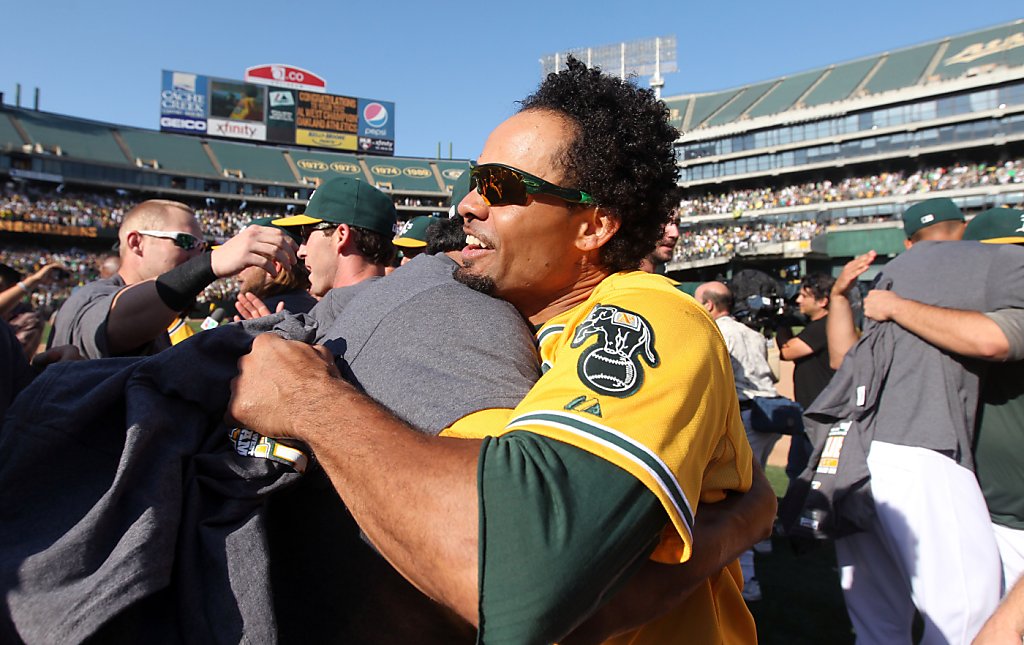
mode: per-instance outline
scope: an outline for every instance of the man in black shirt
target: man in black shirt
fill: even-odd
[[[830,367],[826,329],[826,321],[834,279],[822,273],[812,273],[804,277],[796,300],[800,310],[810,321],[798,336],[793,337],[790,328],[780,328],[776,337],[782,360],[794,360],[794,398],[805,410],[828,384],[835,371]],[[797,476],[806,467],[812,448],[808,437],[803,433],[792,436],[786,472],[791,479]]]

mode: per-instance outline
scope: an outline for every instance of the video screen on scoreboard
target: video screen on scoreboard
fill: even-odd
[[[394,103],[256,84],[195,74],[165,70],[162,77],[160,131],[297,145],[390,156],[394,154]]]

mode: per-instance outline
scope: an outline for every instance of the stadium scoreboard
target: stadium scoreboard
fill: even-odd
[[[248,69],[247,81],[232,80],[185,72],[163,70],[160,106],[160,131],[250,141],[307,146],[341,151],[394,156],[394,103],[364,98],[327,94],[321,79],[305,71],[276,64]]]

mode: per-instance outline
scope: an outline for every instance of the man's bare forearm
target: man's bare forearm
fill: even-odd
[[[858,338],[854,321],[854,316],[851,304],[845,293],[839,295],[833,291],[830,300],[829,314],[826,318],[826,333],[830,367],[835,371],[839,368],[846,354],[856,342]]]
[[[1024,578],[1020,578],[1008,593],[994,613],[987,621],[978,635],[973,642],[973,645],[992,645],[1015,644],[1020,643],[1024,632]]]
[[[865,299],[865,315],[879,321],[891,320],[936,347],[959,355],[995,361],[1005,360],[1009,354],[1009,342],[999,325],[980,312],[946,308],[926,304],[902,297],[890,291],[871,291]]]
[[[659,618],[682,603],[711,576],[719,572],[757,542],[770,536],[777,508],[777,499],[761,468],[755,462],[752,488],[745,493],[732,495],[721,502],[700,506],[694,530],[694,548],[690,560],[680,565],[669,565],[648,561],[613,598],[563,641],[562,645],[587,645],[600,643],[616,635],[628,632]]]

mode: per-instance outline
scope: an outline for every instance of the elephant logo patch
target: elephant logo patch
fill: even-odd
[[[585,384],[597,393],[623,398],[633,395],[643,385],[644,371],[641,358],[653,369],[659,365],[660,360],[654,347],[654,335],[649,323],[641,315],[614,306],[598,304],[575,330],[571,347],[578,348],[592,336],[598,336],[598,340],[580,356],[578,363],[578,375]]]

